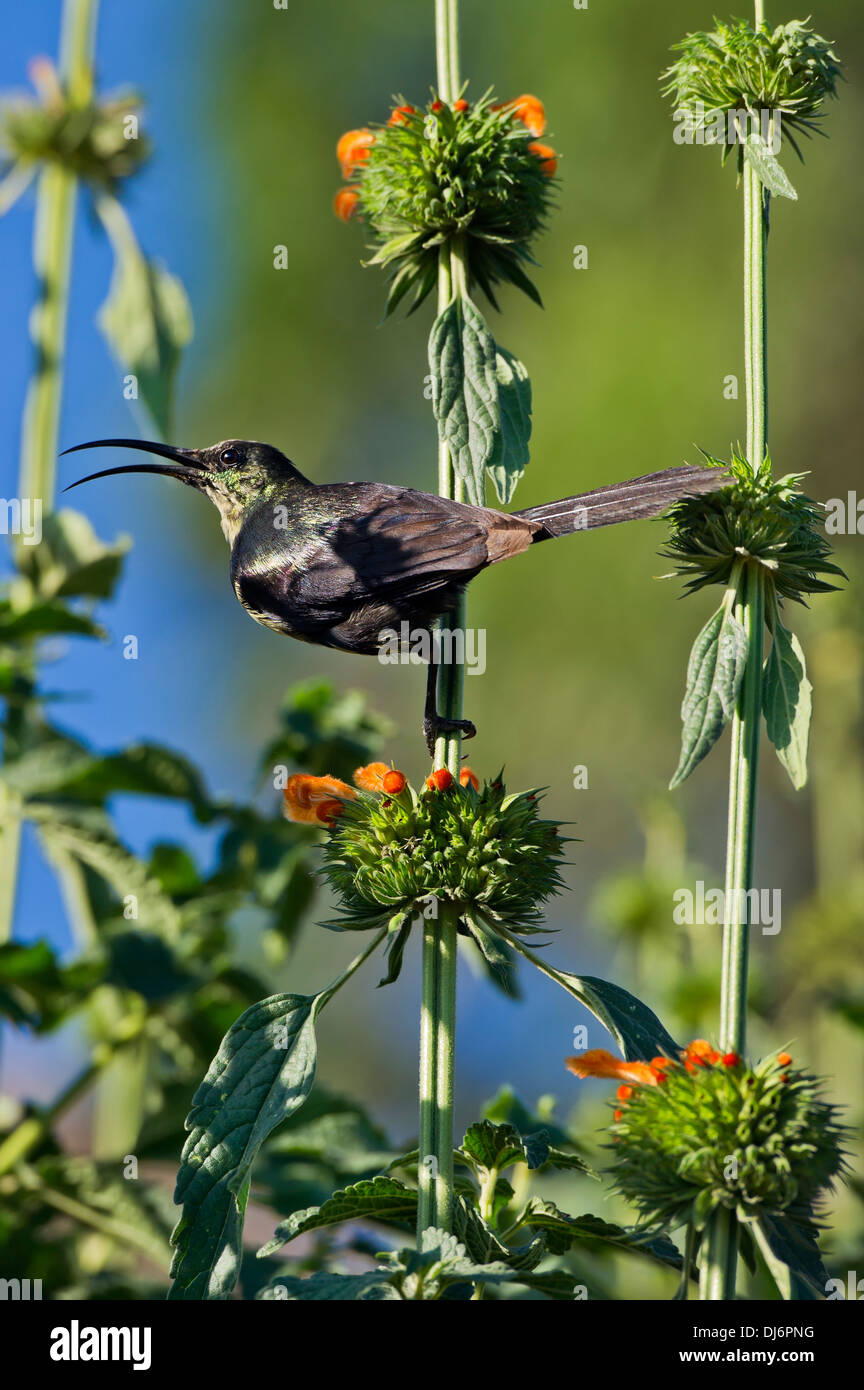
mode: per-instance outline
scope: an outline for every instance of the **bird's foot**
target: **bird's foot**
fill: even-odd
[[[423,731],[430,756],[434,755],[436,739],[443,735],[458,733],[465,739],[476,737],[476,727],[471,721],[448,719],[436,714],[425,716],[423,722]]]

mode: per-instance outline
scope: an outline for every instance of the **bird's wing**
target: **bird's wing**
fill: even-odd
[[[466,581],[488,564],[487,527],[482,510],[408,489],[386,488],[378,484],[357,484],[351,489],[352,514],[335,518],[319,526],[320,543],[304,552],[302,566],[293,576],[293,596],[324,606],[382,598],[421,594],[444,585]]]

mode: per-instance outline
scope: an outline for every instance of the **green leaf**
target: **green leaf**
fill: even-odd
[[[79,807],[61,803],[31,802],[25,806],[26,816],[35,823],[49,858],[68,856],[91,869],[113,889],[121,901],[131,896],[137,899],[137,920],[139,925],[164,932],[170,939],[179,935],[180,919],[177,908],[140,860],[117,838],[110,820],[99,808]]]
[[[496,344],[495,371],[498,384],[499,425],[487,465],[501,503],[505,505],[509,504],[530,457],[529,442],[531,435],[532,391],[527,370],[520,360]]]
[[[64,509],[44,517],[41,545],[22,548],[19,566],[43,598],[84,596],[104,599],[111,595],[122,567],[123,558],[129,547],[129,538],[121,537],[112,545],[105,544],[97,536],[86,516],[72,509]]]
[[[797,200],[797,192],[770,147],[757,132],[751,132],[743,142],[743,152],[746,159],[770,193],[793,200]]]
[[[448,446],[456,476],[463,481],[468,502],[483,506],[485,494],[485,471],[492,456],[500,419],[499,414],[495,343],[481,315],[470,299],[464,296],[453,300],[436,319],[429,339],[429,360],[432,383],[432,403],[441,442]]]
[[[33,1170],[33,1181],[42,1200],[68,1220],[70,1216],[80,1226],[79,1234],[93,1228],[114,1241],[122,1258],[128,1258],[130,1250],[140,1250],[158,1267],[164,1267],[169,1250],[170,1204],[166,1193],[156,1184],[125,1180],[118,1162],[98,1162],[79,1156],[53,1155],[35,1162]]]
[[[230,1028],[194,1097],[186,1125],[190,1132],[182,1153],[174,1200],[184,1208],[171,1240],[176,1249],[171,1271],[174,1282],[168,1298],[185,1301],[228,1298],[237,1278],[241,1256],[243,1218],[248,1197],[252,1165],[260,1147],[275,1127],[302,1105],[313,1085],[317,1054],[313,1022],[328,996],[327,992],[313,996],[277,994],[248,1008]]]
[[[141,251],[124,210],[116,200],[103,195],[97,202],[97,208],[113,246],[115,262],[109,294],[98,314],[98,323],[115,355],[124,368],[137,378],[139,394],[163,438],[170,433],[174,379],[182,348],[190,341],[193,329],[189,303],[181,282],[158,264],[147,259]]]
[[[694,642],[688,665],[686,690],[681,713],[683,725],[680,763],[670,783],[670,790],[681,784],[713,747],[734,711],[743,678],[747,655],[747,636],[745,630],[733,617],[724,603],[711,617]]]
[[[379,1176],[353,1184],[336,1192],[322,1205],[294,1213],[276,1227],[273,1237],[258,1251],[259,1259],[268,1256],[303,1233],[358,1219],[375,1220],[410,1229],[416,1220],[418,1193],[393,1178]]]
[[[783,626],[778,617],[775,621],[772,646],[764,667],[763,708],[768,736],[775,747],[779,759],[786,769],[795,788],[800,790],[807,782],[807,754],[812,704],[811,700],[812,686],[807,678],[804,654],[797,637]]]
[[[573,1244],[585,1240],[603,1242],[632,1253],[644,1254],[656,1261],[677,1268],[681,1266],[681,1256],[674,1244],[665,1235],[626,1229],[589,1214],[573,1217],[563,1212],[553,1203],[538,1197],[531,1197],[518,1219],[518,1224],[544,1232],[551,1252],[558,1254],[564,1253]]]
[[[24,609],[15,609],[7,602],[0,605],[0,642],[12,642],[24,638],[58,635],[80,635],[105,639],[107,635],[103,628],[86,615],[75,612],[60,602],[37,603]]]
[[[482,1171],[489,1172],[493,1169],[502,1170],[518,1162],[525,1162],[530,1169],[539,1168],[549,1157],[549,1147],[545,1131],[541,1130],[525,1138],[510,1124],[494,1124],[487,1120],[482,1120],[471,1125],[466,1132],[458,1155],[470,1161],[471,1165]]]
[[[526,1244],[514,1247],[507,1245],[483,1218],[474,1204],[461,1195],[457,1195],[454,1210],[454,1230],[459,1239],[463,1241],[472,1260],[483,1266],[493,1263],[502,1263],[510,1268],[524,1271],[533,1270],[547,1254],[547,1243],[544,1235],[536,1235]]]
[[[386,1296],[383,1290],[392,1280],[392,1273],[386,1269],[376,1269],[357,1275],[345,1275],[323,1271],[319,1271],[307,1277],[287,1276],[277,1276],[257,1297],[264,1301],[366,1301],[372,1289],[383,1291],[377,1293],[378,1299]],[[389,1297],[399,1298],[395,1291]]]
[[[757,1243],[781,1295],[786,1300],[804,1301],[824,1298],[827,1290],[828,1278],[817,1243],[814,1229],[802,1225],[786,1214],[763,1215],[752,1227]]]

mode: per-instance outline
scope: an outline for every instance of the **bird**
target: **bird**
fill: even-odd
[[[211,499],[220,513],[222,531],[230,548],[230,578],[237,600],[255,621],[283,635],[345,652],[380,656],[384,634],[426,634],[432,639],[440,621],[455,611],[465,586],[484,569],[525,552],[534,545],[575,532],[659,515],[684,496],[716,492],[725,481],[718,467],[679,466],[509,513],[405,487],[376,482],[315,483],[303,475],[277,447],[261,442],[233,439],[198,450],[138,439],[98,439],[70,447],[64,454],[96,448],[121,448],[146,452],[166,462],[138,462],[100,470],[70,484],[65,491],[100,478],[123,473],[153,473],[180,480]],[[471,720],[446,718],[438,712],[436,695],[440,648],[430,641],[423,732],[431,754],[439,735],[475,736]]]

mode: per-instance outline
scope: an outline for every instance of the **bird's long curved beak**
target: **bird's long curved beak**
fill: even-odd
[[[207,476],[207,469],[196,450],[177,448],[158,442],[129,439],[105,439],[83,443],[62,451],[62,455],[98,447],[118,447],[138,450],[163,457],[171,461],[167,465],[153,462],[118,466],[99,471],[78,480],[66,486],[65,491],[98,478],[125,473],[152,473],[173,477],[194,486]]]

